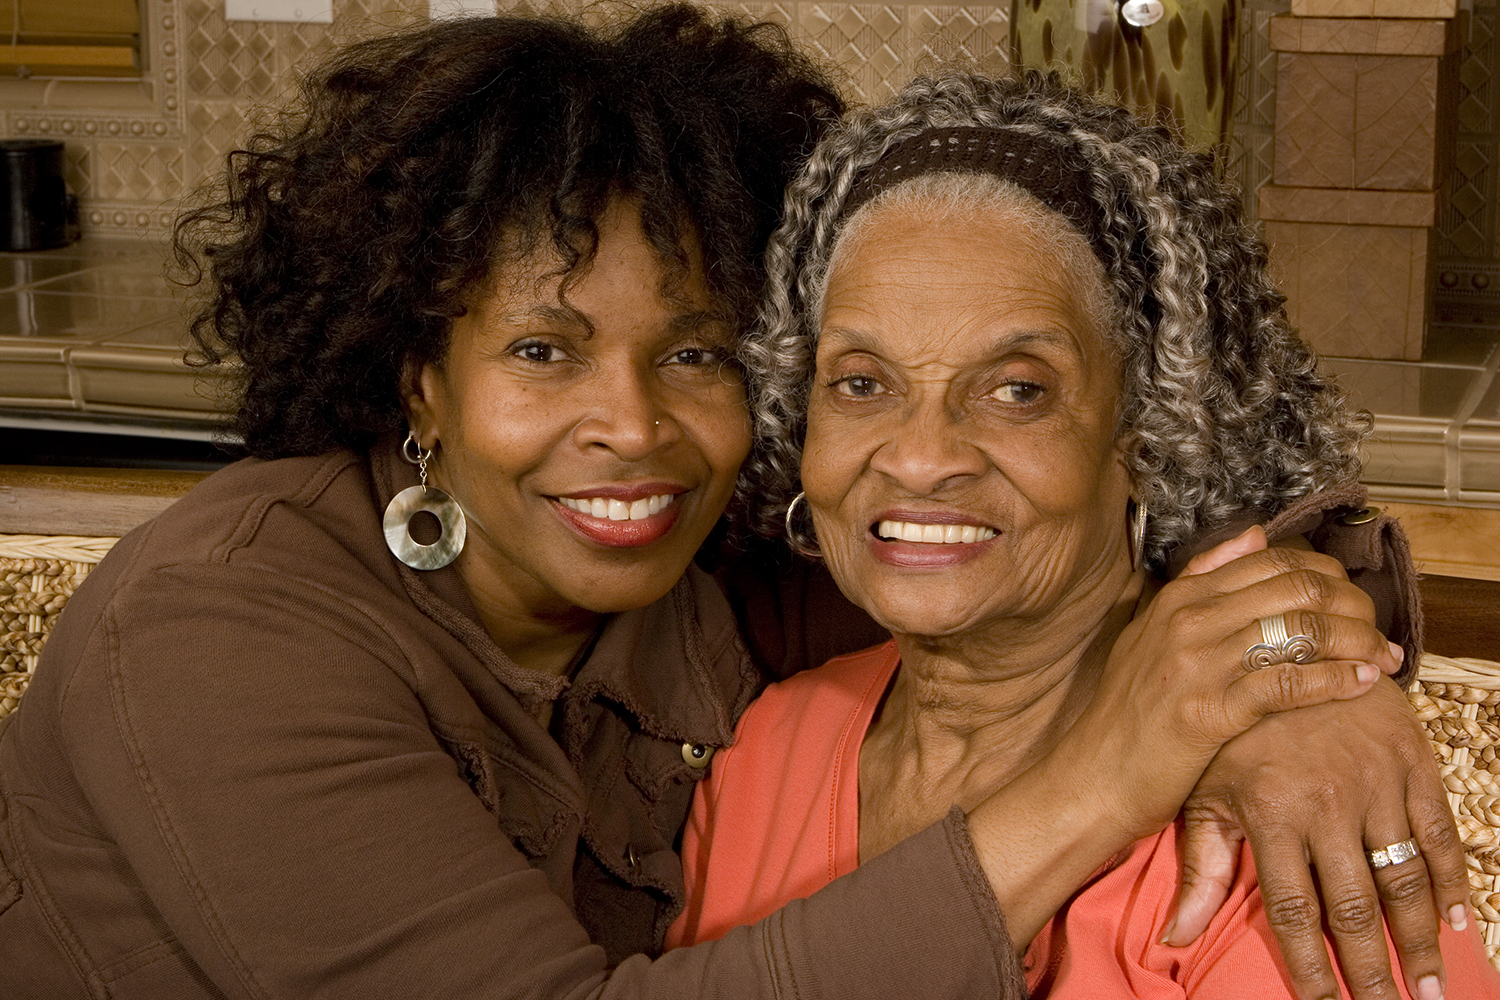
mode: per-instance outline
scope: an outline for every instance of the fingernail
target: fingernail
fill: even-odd
[[[1394,642],[1387,642],[1391,649],[1392,655],[1396,660],[1398,664],[1404,661],[1404,648],[1400,645]]]
[[[1177,921],[1177,917],[1175,914],[1168,923],[1159,939],[1158,944],[1164,946],[1169,946],[1169,940],[1176,927]]]
[[[1361,664],[1356,669],[1356,677],[1362,683],[1373,683],[1380,675],[1379,669],[1373,665],[1369,664]]]
[[[1462,903],[1455,904],[1448,910],[1447,917],[1447,921],[1454,931],[1464,931],[1467,925],[1466,908]]]
[[[1420,1000],[1443,1000],[1443,987],[1437,976],[1429,975],[1417,980],[1417,995]]]

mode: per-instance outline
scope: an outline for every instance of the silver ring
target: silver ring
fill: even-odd
[[[1416,843],[1414,839],[1408,839],[1390,845],[1383,849],[1366,852],[1367,858],[1372,868],[1379,869],[1392,865],[1396,865],[1416,857],[1419,853]]]
[[[1249,647],[1241,660],[1247,669],[1261,669],[1277,664],[1291,662],[1300,664],[1312,661],[1316,655],[1316,646],[1311,638],[1301,634],[1289,636],[1284,613],[1258,619],[1263,641]]]

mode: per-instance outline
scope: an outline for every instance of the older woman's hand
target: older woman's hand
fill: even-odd
[[[1409,992],[1424,999],[1440,997],[1444,973],[1436,933],[1439,911],[1458,930],[1466,923],[1467,878],[1462,848],[1427,738],[1396,685],[1383,681],[1373,696],[1337,706],[1319,706],[1269,717],[1225,745],[1209,766],[1185,807],[1187,823],[1178,907],[1165,941],[1184,947],[1201,935],[1224,901],[1234,875],[1239,843],[1248,831],[1268,916],[1298,994],[1309,999],[1338,994],[1324,941],[1322,914],[1325,902],[1345,981],[1357,1000],[1397,998],[1381,916],[1398,951]],[[1426,864],[1391,866],[1377,876],[1368,865],[1364,851],[1406,839],[1409,830]],[[1190,562],[1183,574],[1205,573],[1254,548],[1244,535]],[[1321,896],[1308,869],[1310,861],[1318,873]]]
[[[1467,882],[1462,851],[1426,737],[1396,684],[1383,679],[1369,697],[1270,716],[1227,744],[1211,764],[1186,805],[1188,832],[1183,851],[1184,879],[1176,920],[1166,939],[1169,944],[1184,946],[1200,935],[1224,899],[1242,836],[1248,830],[1266,911],[1298,995],[1310,999],[1339,995],[1323,936],[1323,912],[1337,945],[1344,980],[1356,1000],[1397,998],[1381,914],[1397,948],[1409,992],[1423,1000],[1440,998],[1444,982],[1434,903],[1458,928],[1464,923]],[[1372,871],[1363,852],[1413,837],[1422,859]]]
[[[1338,562],[1317,552],[1266,548],[1264,533],[1254,527],[1213,552],[1240,556],[1208,571],[1185,575],[1165,586],[1125,630],[1115,646],[1099,688],[1078,724],[1086,731],[1097,727],[1104,742],[1142,741],[1135,751],[1152,755],[1137,772],[1121,767],[1120,774],[1137,773],[1156,790],[1148,797],[1166,806],[1161,783],[1189,773],[1193,783],[1203,768],[1224,743],[1248,729],[1261,718],[1294,707],[1353,698],[1369,690],[1380,672],[1393,673],[1400,667],[1399,650],[1374,628],[1370,599],[1346,577]],[[1307,664],[1284,663],[1251,670],[1240,661],[1248,648],[1261,640],[1259,619],[1280,612],[1286,616],[1289,633],[1314,636],[1319,659]],[[1139,816],[1148,833],[1172,819],[1179,801],[1164,814]],[[1154,717],[1138,718],[1148,706]],[[1154,706],[1145,689],[1156,691]]]
[[[1056,751],[968,814],[974,840],[1015,942],[1027,942],[1083,880],[1118,849],[1171,823],[1218,749],[1264,717],[1300,707],[1359,698],[1370,691],[1382,673],[1398,670],[1399,660],[1390,643],[1374,628],[1371,602],[1332,559],[1314,552],[1267,548],[1263,531],[1255,527],[1214,551],[1230,554],[1228,564],[1168,583],[1128,625],[1112,649],[1092,699]],[[1318,636],[1321,661],[1249,669],[1241,661],[1247,648],[1260,640],[1257,619],[1280,612],[1287,614],[1299,631]],[[1065,809],[1055,794],[1060,780],[1075,789]]]

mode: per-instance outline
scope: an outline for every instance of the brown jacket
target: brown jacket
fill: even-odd
[[[370,462],[350,453],[235,465],[213,476],[160,518],[124,539],[70,600],[20,708],[0,726],[0,998],[346,998],[761,997],[1017,997],[1022,989],[1000,916],[957,815],[923,832],[825,890],[721,941],[652,959],[684,895],[676,843],[699,771],[686,762],[684,746],[723,746],[758,681],[723,593],[697,569],[656,605],[611,620],[571,682],[518,669],[487,637],[451,570],[417,575],[385,551],[379,517],[387,498],[416,479],[386,448]],[[538,726],[532,711],[557,698],[551,733]]]

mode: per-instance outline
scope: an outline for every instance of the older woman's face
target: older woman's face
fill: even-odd
[[[1129,576],[1124,515],[1130,484],[1114,439],[1119,392],[1119,370],[1064,258],[1010,213],[997,210],[951,215],[878,208],[866,239],[836,262],[826,287],[802,475],[820,546],[844,592],[894,631],[922,635],[955,635],[1005,617],[1044,618],[1079,588]]]

